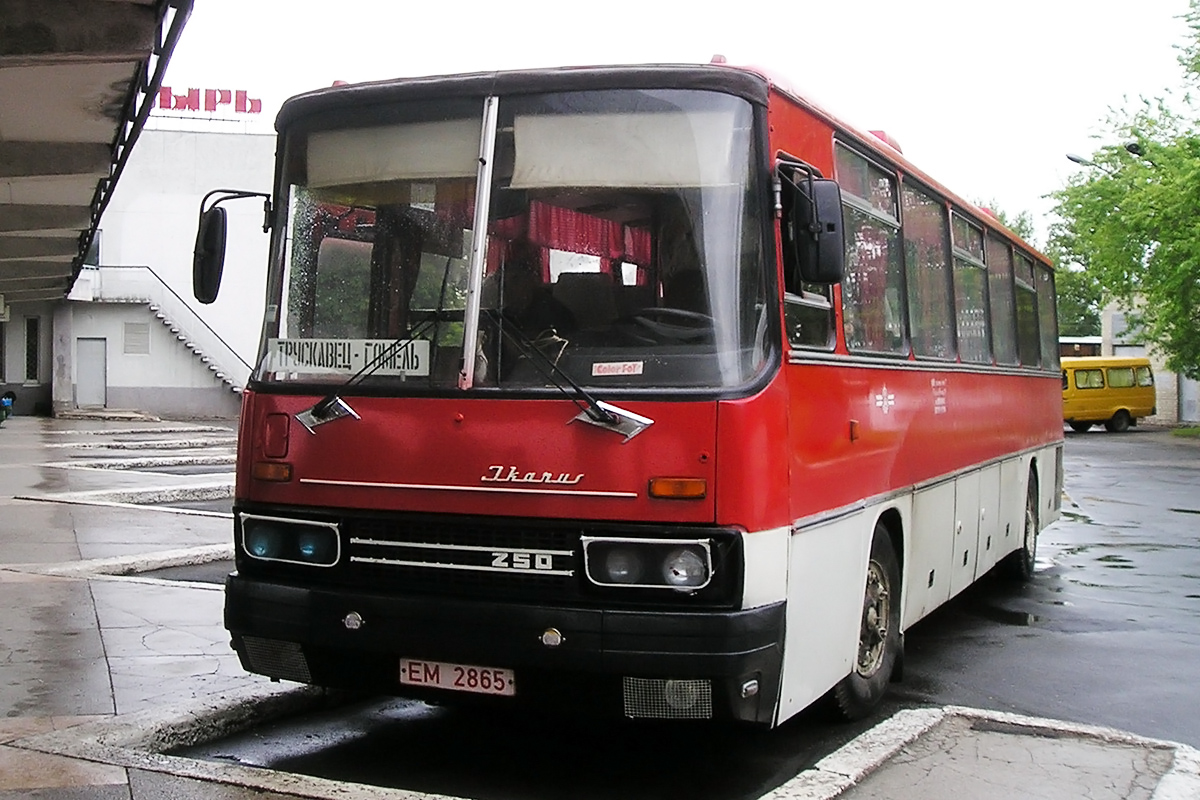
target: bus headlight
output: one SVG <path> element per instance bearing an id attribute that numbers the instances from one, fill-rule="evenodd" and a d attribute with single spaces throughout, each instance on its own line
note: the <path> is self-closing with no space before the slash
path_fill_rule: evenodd
<path id="1" fill-rule="evenodd" d="M 250 514 L 239 514 L 243 551 L 253 559 L 326 567 L 335 565 L 340 557 L 340 542 L 337 524 L 307 520 L 299 520 Z"/>
<path id="2" fill-rule="evenodd" d="M 636 552 L 632 548 L 624 547 L 614 547 L 608 551 L 604 558 L 604 570 L 609 582 L 623 584 L 636 584 L 640 580 L 643 569 L 643 562 Z"/>
<path id="3" fill-rule="evenodd" d="M 695 588 L 708 582 L 709 573 L 707 561 L 697 547 L 681 547 L 670 551 L 662 562 L 662 574 L 664 582 L 668 585 L 675 588 Z"/>
<path id="4" fill-rule="evenodd" d="M 694 591 L 708 586 L 714 572 L 711 540 L 659 539 L 624 537 L 597 537 L 585 536 L 581 538 L 584 550 L 585 572 L 590 582 L 598 586 L 633 588 L 672 589 L 682 591 Z"/>
<path id="5" fill-rule="evenodd" d="M 283 533 L 277 525 L 266 523 L 248 525 L 244 524 L 244 547 L 247 553 L 255 558 L 266 559 L 278 558 L 282 553 Z"/>

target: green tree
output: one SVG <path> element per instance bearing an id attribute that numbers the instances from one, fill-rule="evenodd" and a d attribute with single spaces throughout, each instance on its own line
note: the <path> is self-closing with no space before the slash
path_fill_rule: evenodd
<path id="1" fill-rule="evenodd" d="M 1108 121 L 1110 143 L 1099 148 L 1064 188 L 1052 194 L 1059 219 L 1050 229 L 1050 248 L 1059 256 L 1060 294 L 1064 273 L 1083 272 L 1126 310 L 1128 321 L 1142 341 L 1156 346 L 1165 356 L 1169 368 L 1200 379 L 1200 137 L 1192 132 L 1195 127 L 1190 97 L 1182 98 L 1183 112 L 1174 110 L 1163 100 L 1142 100 L 1134 111 L 1116 112 Z M 1188 21 L 1189 41 L 1180 59 L 1190 82 L 1200 81 L 1200 0 L 1192 0 Z"/>

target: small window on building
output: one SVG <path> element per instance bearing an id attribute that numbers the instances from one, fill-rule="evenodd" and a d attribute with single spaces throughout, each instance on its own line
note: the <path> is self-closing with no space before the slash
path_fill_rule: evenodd
<path id="1" fill-rule="evenodd" d="M 40 317 L 27 317 L 25 321 L 26 346 L 25 351 L 25 374 L 24 378 L 26 382 L 37 382 L 39 378 L 40 348 Z"/>
<path id="2" fill-rule="evenodd" d="M 101 231 L 97 230 L 90 243 L 87 251 L 83 260 L 83 266 L 86 268 L 98 268 L 100 264 L 100 253 Z"/>
<path id="3" fill-rule="evenodd" d="M 125 322 L 124 326 L 123 351 L 125 355 L 150 355 L 150 327 L 148 323 Z"/>

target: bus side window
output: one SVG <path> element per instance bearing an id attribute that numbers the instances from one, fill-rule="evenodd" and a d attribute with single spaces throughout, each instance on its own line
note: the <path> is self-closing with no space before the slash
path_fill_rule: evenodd
<path id="1" fill-rule="evenodd" d="M 1107 370 L 1107 375 L 1108 385 L 1112 388 L 1130 388 L 1135 385 L 1134 372 L 1131 367 L 1114 367 Z"/>
<path id="2" fill-rule="evenodd" d="M 1100 389 L 1104 388 L 1103 370 L 1097 369 L 1077 369 L 1075 372 L 1075 381 L 1077 389 Z"/>
<path id="3" fill-rule="evenodd" d="M 781 221 L 781 233 L 783 244 L 784 306 L 786 333 L 789 343 L 795 347 L 816 348 L 832 350 L 834 346 L 834 316 L 831 285 L 811 283 L 802 280 L 800 263 L 801 249 L 795 240 L 797 234 L 793 227 L 793 210 L 796 202 L 794 181 L 804 179 L 797 171 L 790 181 L 784 181 L 781 198 L 783 210 Z"/>
<path id="4" fill-rule="evenodd" d="M 1142 366 L 1138 366 L 1136 370 L 1137 386 L 1153 386 L 1154 382 L 1152 373 L 1150 367 Z"/>
<path id="5" fill-rule="evenodd" d="M 830 287 L 810 284 L 801 284 L 798 288 L 800 293 L 786 292 L 784 296 L 785 321 L 789 343 L 795 347 L 818 348 L 832 350 L 834 343 L 832 316 L 832 304 L 829 299 Z"/>

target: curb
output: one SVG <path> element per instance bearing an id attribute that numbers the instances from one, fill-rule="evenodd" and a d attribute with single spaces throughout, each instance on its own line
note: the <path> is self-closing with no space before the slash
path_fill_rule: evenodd
<path id="1" fill-rule="evenodd" d="M 59 577 L 82 578 L 97 576 L 117 576 L 132 575 L 170 567 L 198 565 L 233 558 L 234 550 L 232 542 L 144 554 L 85 560 L 63 564 L 16 564 L 0 565 L 0 570 L 37 574 Z"/>
<path id="2" fill-rule="evenodd" d="M 1194 800 L 1200 796 L 1200 751 L 1180 743 L 1142 737 L 1116 729 L 958 706 L 946 706 L 942 708 L 903 710 L 853 740 L 766 795 L 760 800 L 832 800 L 884 765 L 904 747 L 948 719 L 984 720 L 1024 729 L 1027 735 L 1068 736 L 1104 743 L 1113 743 L 1145 748 L 1173 750 L 1173 765 L 1160 779 L 1151 800 Z"/>
<path id="3" fill-rule="evenodd" d="M 337 696 L 309 687 L 284 687 L 268 684 L 251 686 L 184 708 L 161 710 L 155 709 L 34 736 L 8 743 L 10 747 L 248 789 L 319 800 L 454 800 L 448 796 L 359 784 L 259 768 L 211 762 L 179 756 L 165 755 L 164 751 L 224 737 L 261 723 L 328 705 Z"/>

